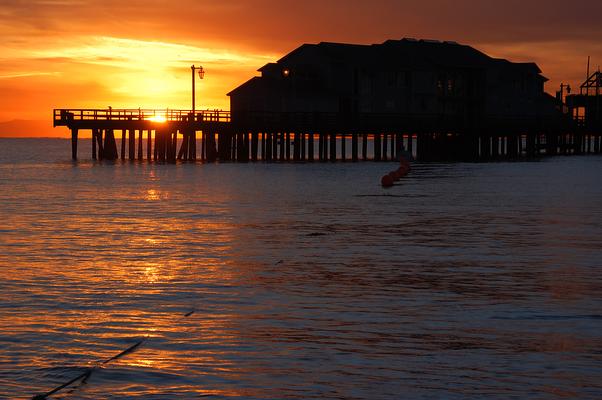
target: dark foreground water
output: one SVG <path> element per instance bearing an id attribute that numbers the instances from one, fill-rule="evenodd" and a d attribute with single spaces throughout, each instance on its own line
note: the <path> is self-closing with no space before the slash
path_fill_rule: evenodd
<path id="1" fill-rule="evenodd" d="M 416 164 L 411 175 L 389 191 L 379 187 L 379 177 L 395 167 L 394 163 L 165 165 L 141 163 L 71 163 L 68 140 L 0 140 L 0 399 L 26 399 L 57 386 L 148 336 L 148 340 L 135 351 L 94 371 L 86 382 L 52 397 L 59 399 L 193 399 L 198 397 L 260 399 L 502 399 L 602 398 L 602 157 L 557 157 L 534 162 L 471 164 Z"/>

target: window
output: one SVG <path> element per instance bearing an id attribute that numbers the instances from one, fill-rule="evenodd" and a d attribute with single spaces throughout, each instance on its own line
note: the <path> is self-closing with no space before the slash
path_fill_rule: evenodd
<path id="1" fill-rule="evenodd" d="M 437 93 L 439 96 L 443 96 L 445 93 L 445 76 L 441 74 L 440 74 L 437 80 Z"/>

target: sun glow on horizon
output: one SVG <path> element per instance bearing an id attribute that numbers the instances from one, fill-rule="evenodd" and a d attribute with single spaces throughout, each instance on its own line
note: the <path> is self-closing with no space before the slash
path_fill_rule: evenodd
<path id="1" fill-rule="evenodd" d="M 164 116 L 159 115 L 155 116 L 152 117 L 148 118 L 147 119 L 147 120 L 158 123 L 165 123 L 167 120 L 168 119 Z"/>
<path id="2" fill-rule="evenodd" d="M 66 38 L 42 38 L 22 39 L 28 42 L 16 44 L 9 42 L 0 45 L 0 60 L 20 60 L 14 63 L 8 62 L 0 63 L 0 80 L 6 94 L 12 90 L 20 94 L 20 99 L 0 111 L 0 122 L 16 119 L 31 120 L 42 120 L 47 118 L 48 110 L 55 108 L 104 108 L 110 104 L 113 108 L 178 109 L 190 109 L 191 103 L 190 64 L 202 64 L 207 73 L 204 80 L 196 83 L 197 109 L 229 109 L 229 99 L 225 94 L 255 75 L 256 69 L 275 58 L 273 54 L 254 54 L 214 43 L 201 46 L 153 40 L 145 40 L 104 36 L 79 36 Z M 156 116 L 150 120 L 159 123 L 165 122 L 164 117 Z"/>

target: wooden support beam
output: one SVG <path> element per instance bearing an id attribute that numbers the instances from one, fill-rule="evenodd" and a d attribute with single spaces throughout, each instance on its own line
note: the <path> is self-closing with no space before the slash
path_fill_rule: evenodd
<path id="1" fill-rule="evenodd" d="M 98 147 L 98 160 L 103 160 L 104 156 L 103 137 L 103 130 L 101 129 L 97 129 L 96 136 L 96 140 Z"/>
<path id="2" fill-rule="evenodd" d="M 579 133 L 575 133 L 573 136 L 573 154 L 581 154 L 582 152 L 582 145 L 583 145 L 582 141 L 582 137 Z"/>
<path id="3" fill-rule="evenodd" d="M 189 159 L 193 161 L 197 161 L 197 133 L 195 129 L 193 129 L 190 136 L 189 151 Z"/>
<path id="4" fill-rule="evenodd" d="M 208 162 L 215 162 L 217 158 L 217 153 L 216 142 L 215 133 L 211 131 L 207 131 L 206 148 L 206 153 L 205 157 Z"/>
<path id="5" fill-rule="evenodd" d="M 362 159 L 367 162 L 368 158 L 367 150 L 368 146 L 368 134 L 364 133 L 362 136 Z"/>
<path id="6" fill-rule="evenodd" d="M 290 136 L 290 132 L 287 131 L 285 134 L 285 143 L 286 149 L 285 147 L 286 155 L 286 160 L 289 161 L 290 161 L 290 151 L 291 143 Z"/>
<path id="7" fill-rule="evenodd" d="M 233 134 L 231 139 L 229 142 L 230 146 L 231 144 L 231 149 L 229 153 L 230 157 L 230 160 L 236 161 L 237 159 L 237 153 L 238 134 L 234 133 L 236 134 Z"/>
<path id="8" fill-rule="evenodd" d="M 490 158 L 491 151 L 490 150 L 490 140 L 491 140 L 489 136 L 482 135 L 480 138 L 480 158 L 484 160 L 486 160 Z"/>
<path id="9" fill-rule="evenodd" d="M 507 149 L 506 153 L 507 157 L 511 158 L 515 158 L 517 155 L 518 147 L 518 143 L 517 136 L 515 135 L 510 135 L 507 139 Z"/>
<path id="10" fill-rule="evenodd" d="M 336 133 L 330 133 L 330 160 L 331 162 L 335 162 L 337 158 L 337 154 L 336 137 L 337 137 Z"/>
<path id="11" fill-rule="evenodd" d="M 189 144 L 188 132 L 184 130 L 183 134 L 183 138 L 182 142 L 180 146 L 180 149 L 177 156 L 177 160 L 187 160 L 188 152 L 188 142 Z"/>
<path id="12" fill-rule="evenodd" d="M 383 161 L 387 161 L 388 159 L 388 134 L 386 133 L 383 134 L 382 147 L 383 145 L 382 152 L 382 159 Z"/>
<path id="13" fill-rule="evenodd" d="M 314 148 L 314 135 L 313 131 L 309 133 L 308 134 L 308 158 L 307 156 L 308 161 L 314 161 L 314 153 L 315 155 Z"/>
<path id="14" fill-rule="evenodd" d="M 418 132 L 416 135 L 415 152 L 416 154 L 415 159 L 418 160 L 422 161 L 422 155 L 423 141 L 422 137 Z"/>
<path id="15" fill-rule="evenodd" d="M 178 130 L 175 130 L 174 128 L 171 138 L 172 139 L 171 150 L 170 160 L 171 162 L 175 162 L 177 150 L 177 146 Z"/>
<path id="16" fill-rule="evenodd" d="M 306 133 L 301 133 L 300 136 L 300 159 L 303 161 L 307 160 L 306 159 Z"/>
<path id="17" fill-rule="evenodd" d="M 237 156 L 236 161 L 239 162 L 244 162 L 245 152 L 246 154 L 245 145 L 245 134 L 241 133 L 240 132 L 237 136 L 237 150 L 236 154 Z"/>
<path id="18" fill-rule="evenodd" d="M 298 131 L 293 134 L 295 135 L 293 141 L 293 160 L 298 162 L 301 157 L 301 136 Z"/>
<path id="19" fill-rule="evenodd" d="M 107 130 L 105 135 L 104 150 L 104 158 L 108 160 L 117 160 L 118 156 L 117 148 L 113 130 Z"/>
<path id="20" fill-rule="evenodd" d="M 494 159 L 499 157 L 500 151 L 499 153 L 500 140 L 499 136 L 495 135 L 491 138 L 492 142 L 492 149 L 491 154 Z"/>
<path id="21" fill-rule="evenodd" d="M 162 161 L 162 150 L 161 152 L 162 146 L 163 130 L 158 128 L 155 132 L 155 136 L 154 155 L 154 160 L 157 161 Z"/>
<path id="22" fill-rule="evenodd" d="M 142 130 L 138 130 L 138 141 L 137 145 L 138 153 L 137 151 L 138 159 L 138 160 L 142 160 L 143 158 L 143 132 Z M 135 130 L 134 133 L 135 135 Z"/>
<path id="23" fill-rule="evenodd" d="M 318 159 L 319 161 L 323 161 L 324 145 L 324 135 L 323 133 L 319 133 L 318 142 L 319 140 L 318 149 Z"/>
<path id="24" fill-rule="evenodd" d="M 206 130 L 202 130 L 204 131 L 201 131 L 201 147 L 200 149 L 201 161 L 206 161 Z"/>
<path id="25" fill-rule="evenodd" d="M 285 133 L 280 131 L 279 136 L 280 148 L 279 152 L 279 157 L 280 161 L 285 161 L 286 150 L 285 145 L 286 147 Z"/>
<path id="26" fill-rule="evenodd" d="M 162 139 L 163 145 L 162 149 L 164 154 L 164 156 L 163 161 L 170 162 L 172 137 L 171 138 L 172 133 L 170 131 L 168 127 L 163 133 Z"/>
<path id="27" fill-rule="evenodd" d="M 92 129 L 92 138 L 91 142 L 92 146 L 92 158 L 93 160 L 97 160 L 97 156 L 96 145 L 97 144 L 96 137 L 97 130 L 96 129 Z"/>
<path id="28" fill-rule="evenodd" d="M 158 143 L 160 135 L 160 130 L 156 129 L 158 130 L 155 130 L 155 134 L 153 150 L 153 155 L 154 161 L 157 161 L 159 156 L 158 151 L 158 147 L 159 143 Z"/>
<path id="29" fill-rule="evenodd" d="M 264 161 L 271 161 L 272 159 L 272 153 L 273 149 L 272 140 L 272 134 L 272 132 L 265 133 L 264 138 L 265 136 L 265 144 Z"/>
<path id="30" fill-rule="evenodd" d="M 151 161 L 152 147 L 151 130 L 147 130 L 147 160 Z"/>
<path id="31" fill-rule="evenodd" d="M 252 161 L 257 161 L 258 159 L 258 151 L 259 137 L 259 133 L 255 131 L 251 133 L 251 157 Z"/>
<path id="32" fill-rule="evenodd" d="M 236 136 L 236 161 L 240 162 L 244 161 L 245 151 L 245 142 L 244 138 L 245 134 L 239 132 Z"/>
<path id="33" fill-rule="evenodd" d="M 126 132 L 123 128 L 121 131 L 121 159 L 123 160 L 125 159 L 126 141 Z"/>
<path id="34" fill-rule="evenodd" d="M 135 159 L 135 130 L 128 129 L 128 140 L 129 138 L 128 144 L 128 148 L 129 152 L 128 157 L 131 161 Z"/>
<path id="35" fill-rule="evenodd" d="M 169 148 L 169 141 L 168 139 L 169 131 L 165 129 L 161 131 L 161 138 L 160 155 L 159 159 L 164 162 L 168 160 Z"/>
<path id="36" fill-rule="evenodd" d="M 172 132 L 171 132 L 168 127 L 163 133 L 163 143 L 164 161 L 169 162 L 171 157 L 171 146 L 173 142 L 172 139 Z"/>
<path id="37" fill-rule="evenodd" d="M 380 133 L 376 133 L 373 135 L 374 139 L 374 161 L 381 161 L 382 159 L 381 154 L 382 148 L 381 137 Z"/>
<path id="38" fill-rule="evenodd" d="M 352 160 L 353 162 L 357 162 L 358 160 L 358 138 L 359 134 L 355 133 L 351 133 L 352 141 Z"/>
<path id="39" fill-rule="evenodd" d="M 72 160 L 77 160 L 78 148 L 78 130 L 77 128 L 73 128 L 71 129 L 72 149 Z"/>
<path id="40" fill-rule="evenodd" d="M 341 159 L 342 161 L 346 161 L 346 136 L 344 132 L 342 133 L 341 134 Z"/>
<path id="41" fill-rule="evenodd" d="M 534 132 L 530 132 L 527 134 L 526 141 L 526 152 L 528 157 L 532 157 L 535 156 L 536 136 L 537 136 Z"/>

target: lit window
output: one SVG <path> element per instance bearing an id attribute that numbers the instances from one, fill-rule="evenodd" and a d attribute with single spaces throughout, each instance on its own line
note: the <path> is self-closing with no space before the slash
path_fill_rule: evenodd
<path id="1" fill-rule="evenodd" d="M 289 77 L 291 72 L 290 69 L 286 68 L 287 69 L 283 69 L 282 73 L 283 77 L 287 78 L 288 77 Z"/>
<path id="2" fill-rule="evenodd" d="M 447 92 L 448 94 L 452 94 L 454 91 L 454 81 L 452 79 L 448 79 L 447 82 Z"/>

